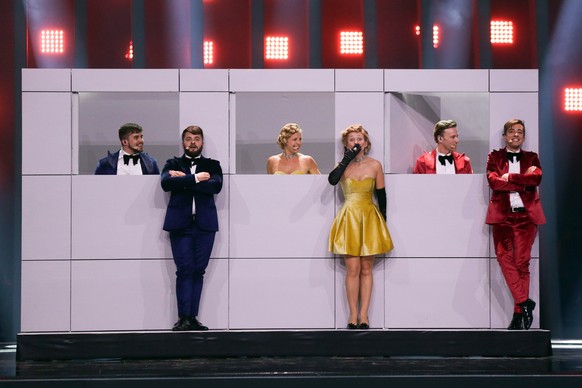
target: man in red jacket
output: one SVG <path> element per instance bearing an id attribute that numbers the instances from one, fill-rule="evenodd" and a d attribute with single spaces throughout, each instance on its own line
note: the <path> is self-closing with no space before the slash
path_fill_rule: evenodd
<path id="1" fill-rule="evenodd" d="M 488 155 L 487 166 L 487 180 L 492 191 L 485 223 L 491 224 L 497 259 L 514 301 L 514 314 L 508 330 L 529 330 L 533 320 L 533 313 L 536 303 L 529 298 L 530 275 L 529 268 L 531 249 L 535 239 L 538 226 L 546 221 L 537 190 L 542 178 L 542 172 L 538 156 L 535 152 L 523 151 L 521 148 L 525 139 L 525 125 L 523 120 L 513 119 L 505 123 L 503 133 L 506 147 L 492 152 Z"/>
<path id="2" fill-rule="evenodd" d="M 473 172 L 469 158 L 463 154 L 457 153 L 456 150 L 459 140 L 456 121 L 450 120 L 442 120 L 435 124 L 433 133 L 435 142 L 438 146 L 429 153 L 425 151 L 424 154 L 417 159 L 414 170 L 414 174 L 472 174 Z"/>

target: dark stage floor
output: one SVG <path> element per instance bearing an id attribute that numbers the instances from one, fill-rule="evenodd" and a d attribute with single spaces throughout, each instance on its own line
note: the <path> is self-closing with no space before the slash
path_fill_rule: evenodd
<path id="1" fill-rule="evenodd" d="M 129 360 L 111 359 L 56 361 L 16 361 L 15 345 L 0 345 L 0 386 L 33 387 L 37 386 L 72 387 L 80 386 L 89 387 L 155 387 L 175 387 L 184 386 L 223 387 L 229 386 L 244 387 L 317 387 L 328 386 L 338 387 L 360 385 L 367 388 L 392 386 L 401 387 L 439 386 L 458 387 L 582 387 L 582 348 L 565 348 L 555 343 L 552 347 L 553 355 L 548 357 L 315 357 L 244 357 Z"/>

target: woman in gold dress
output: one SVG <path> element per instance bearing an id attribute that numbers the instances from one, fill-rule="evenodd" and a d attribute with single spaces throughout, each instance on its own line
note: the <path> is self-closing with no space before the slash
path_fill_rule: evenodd
<path id="1" fill-rule="evenodd" d="M 268 158 L 267 163 L 267 174 L 320 174 L 316 162 L 311 156 L 299 153 L 302 143 L 302 131 L 298 124 L 294 123 L 288 123 L 282 127 L 278 136 L 277 143 L 284 152 L 274 155 Z"/>
<path id="2" fill-rule="evenodd" d="M 335 185 L 340 182 L 346 200 L 335 217 L 330 233 L 329 250 L 335 254 L 345 255 L 346 271 L 346 279 L 345 283 L 349 309 L 348 329 L 369 329 L 368 313 L 372 291 L 374 256 L 393 250 L 393 244 L 386 223 L 386 197 L 383 168 L 380 162 L 368 156 L 371 145 L 367 130 L 357 123 L 345 129 L 341 135 L 345 151 L 344 158 L 328 176 L 330 184 Z M 374 203 L 372 197 L 373 192 L 377 195 L 378 207 Z"/>

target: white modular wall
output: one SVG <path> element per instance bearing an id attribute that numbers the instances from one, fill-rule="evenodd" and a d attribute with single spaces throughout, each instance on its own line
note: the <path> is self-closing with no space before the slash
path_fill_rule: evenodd
<path id="1" fill-rule="evenodd" d="M 116 130 L 122 123 L 111 123 L 111 117 L 123 118 L 123 100 L 150 96 L 143 113 L 146 147 L 163 167 L 164 160 L 180 153 L 180 132 L 193 123 L 205 128 L 205 155 L 220 160 L 224 173 L 224 189 L 217 197 L 220 227 L 204 285 L 200 320 L 213 329 L 319 329 L 344 328 L 347 318 L 343 260 L 327 252 L 329 229 L 342 198 L 339 189 L 328 185 L 326 173 L 341 156 L 340 131 L 351 123 L 361 123 L 368 129 L 373 145 L 370 155 L 384 163 L 388 200 L 388 224 L 396 249 L 376 260 L 370 322 L 374 328 L 505 328 L 512 313 L 512 303 L 491 247 L 490 229 L 484 222 L 489 193 L 485 176 L 418 176 L 410 174 L 415 157 L 430 146 L 435 117 L 457 119 L 461 133 L 461 143 L 478 172 L 490 149 L 501 147 L 501 125 L 511 117 L 522 117 L 528 125 L 526 149 L 538 150 L 537 70 L 113 70 L 23 70 L 22 332 L 72 332 L 114 330 L 168 330 L 176 319 L 173 263 L 167 233 L 161 230 L 168 197 L 160 188 L 158 176 L 124 177 L 91 175 L 92 163 L 83 165 L 83 138 L 116 152 Z M 304 150 L 311 141 L 321 145 L 308 151 L 322 167 L 322 176 L 275 176 L 247 172 L 280 149 L 273 143 L 282 124 L 293 120 L 293 110 L 305 96 L 317 108 L 295 113 L 304 130 Z M 539 300 L 539 252 L 537 240 L 532 253 L 532 298 Z M 110 111 L 83 109 L 89 92 Z M 251 104 L 266 97 L 277 99 L 268 112 Z M 240 141 L 266 154 L 249 154 Z M 27 147 L 42 134 L 43 147 Z M 164 117 L 177 110 L 179 117 Z M 110 101 L 120 94 L 122 102 Z"/>

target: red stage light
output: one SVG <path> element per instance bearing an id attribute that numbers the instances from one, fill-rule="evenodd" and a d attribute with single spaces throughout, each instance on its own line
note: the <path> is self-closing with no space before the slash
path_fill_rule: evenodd
<path id="1" fill-rule="evenodd" d="M 439 43 L 439 27 L 436 25 L 434 25 L 433 28 L 433 47 L 436 48 L 438 47 Z M 420 36 L 421 32 L 420 26 L 416 24 L 415 29 L 415 34 L 418 36 Z"/>
<path id="2" fill-rule="evenodd" d="M 341 31 L 340 34 L 340 54 L 345 55 L 358 55 L 363 54 L 363 33 L 359 31 Z"/>
<path id="3" fill-rule="evenodd" d="M 436 48 L 438 47 L 439 43 L 439 27 L 436 25 L 434 25 L 433 28 L 433 47 Z"/>
<path id="4" fill-rule="evenodd" d="M 270 60 L 287 60 L 289 57 L 289 41 L 288 37 L 266 36 L 265 55 L 265 59 Z"/>
<path id="5" fill-rule="evenodd" d="M 133 44 L 131 40 L 129 43 L 129 46 L 128 51 L 125 55 L 125 58 L 129 60 L 133 60 L 134 55 L 133 48 Z"/>
<path id="6" fill-rule="evenodd" d="M 577 88 L 572 87 L 564 88 L 564 110 L 567 112 L 582 112 L 582 88 L 577 87 Z"/>
<path id="7" fill-rule="evenodd" d="M 491 43 L 494 44 L 505 44 L 505 45 L 514 43 L 514 29 L 512 21 L 496 20 L 491 20 Z"/>
<path id="8" fill-rule="evenodd" d="M 213 63 L 214 61 L 214 52 L 213 41 L 204 41 L 203 52 L 203 60 L 205 65 L 209 65 Z"/>
<path id="9" fill-rule="evenodd" d="M 46 54 L 62 54 L 64 51 L 64 30 L 41 30 L 41 53 Z"/>

